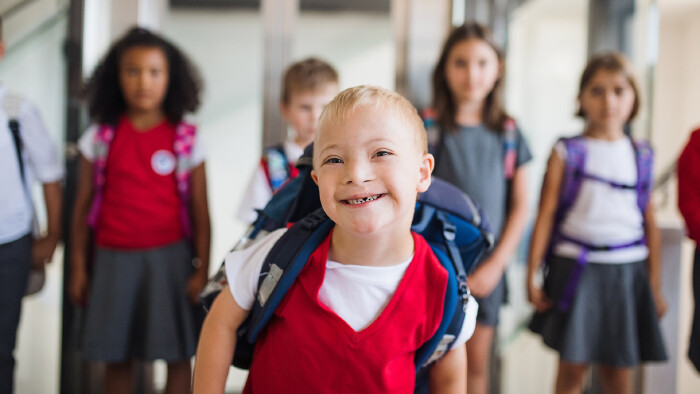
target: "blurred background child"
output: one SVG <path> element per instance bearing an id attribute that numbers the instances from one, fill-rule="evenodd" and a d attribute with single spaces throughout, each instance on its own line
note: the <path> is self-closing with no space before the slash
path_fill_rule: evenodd
<path id="1" fill-rule="evenodd" d="M 496 246 L 479 264 L 468 278 L 468 286 L 479 303 L 476 331 L 468 343 L 468 385 L 470 394 L 489 393 L 490 356 L 496 326 L 499 320 L 499 310 L 506 297 L 504 272 L 518 245 L 527 221 L 527 190 L 525 164 L 532 159 L 531 153 L 521 133 L 503 108 L 502 95 L 505 69 L 504 54 L 497 45 L 489 29 L 476 23 L 468 23 L 453 30 L 447 39 L 433 75 L 433 105 L 437 115 L 438 135 L 432 137 L 436 160 L 435 175 L 456 185 L 471 197 L 484 209 L 496 237 Z"/>
<path id="2" fill-rule="evenodd" d="M 667 360 L 658 320 L 665 313 L 666 305 L 660 289 L 660 240 L 649 198 L 651 186 L 652 151 L 647 144 L 635 141 L 624 134 L 624 127 L 638 114 L 639 96 L 637 85 L 628 63 L 621 54 L 611 53 L 592 57 L 584 70 L 579 87 L 579 114 L 586 122 L 582 135 L 557 142 L 549 159 L 540 199 L 539 209 L 531 240 L 527 281 L 529 299 L 537 311 L 530 325 L 531 329 L 542 336 L 545 344 L 560 353 L 555 392 L 560 393 L 577 393 L 582 391 L 585 374 L 591 363 L 598 364 L 603 389 L 609 393 L 632 393 L 632 368 L 642 362 Z M 537 285 L 534 278 L 538 268 L 545 259 L 548 269 L 543 289 Z"/>
<path id="3" fill-rule="evenodd" d="M 55 147 L 45 128 L 38 112 L 32 104 L 22 98 L 8 94 L 0 83 L 0 169 L 0 240 L 0 393 L 12 393 L 14 378 L 14 351 L 23 297 L 27 286 L 30 269 L 41 269 L 44 264 L 50 262 L 60 237 L 62 200 L 61 181 L 65 172 Z M 37 233 L 36 219 L 31 194 L 31 186 L 36 179 L 42 184 L 48 231 L 43 236 Z M 2 38 L 2 22 L 0 18 L 0 61 L 5 53 L 5 44 Z"/>
<path id="4" fill-rule="evenodd" d="M 694 311 L 691 335 L 688 352 L 689 357 L 696 369 L 700 372 L 700 249 L 698 245 L 700 241 L 700 128 L 692 133 L 688 142 L 678 160 L 677 166 L 678 186 L 678 207 L 685 221 L 688 236 L 697 243 L 694 256 L 693 275 Z"/>
<path id="5" fill-rule="evenodd" d="M 257 217 L 256 209 L 262 209 L 272 196 L 272 194 L 288 180 L 296 176 L 295 162 L 302 155 L 304 148 L 313 141 L 321 111 L 339 91 L 338 74 L 331 65 L 319 59 L 311 57 L 288 66 L 283 78 L 282 100 L 280 104 L 281 113 L 290 128 L 287 139 L 282 144 L 265 147 L 259 165 L 254 172 L 244 193 L 238 212 L 238 219 L 251 224 Z"/>
<path id="6" fill-rule="evenodd" d="M 134 28 L 113 45 L 95 71 L 87 86 L 90 115 L 94 123 L 79 140 L 81 157 L 78 188 L 73 219 L 73 250 L 71 261 L 70 295 L 76 304 L 87 303 L 83 348 L 85 359 L 106 362 L 105 383 L 106 393 L 128 393 L 132 391 L 132 366 L 135 359 L 150 361 L 163 358 L 169 365 L 165 393 L 188 393 L 190 386 L 190 359 L 195 353 L 198 329 L 194 316 L 197 297 L 207 280 L 209 255 L 210 233 L 203 148 L 193 126 L 183 122 L 184 114 L 198 109 L 201 85 L 198 72 L 182 52 L 165 39 L 145 29 Z M 95 248 L 94 267 L 88 267 L 89 225 L 93 228 Z"/>

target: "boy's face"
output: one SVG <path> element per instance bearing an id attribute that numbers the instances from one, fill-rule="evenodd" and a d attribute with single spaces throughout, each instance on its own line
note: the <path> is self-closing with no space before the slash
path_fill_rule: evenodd
<path id="1" fill-rule="evenodd" d="M 417 193 L 427 190 L 430 184 L 430 177 L 434 164 L 433 156 L 417 148 L 417 138 L 409 125 L 392 110 L 360 107 L 345 121 L 327 125 L 315 145 L 313 178 L 319 187 L 321 203 L 328 216 L 344 230 L 361 235 L 371 235 L 383 230 L 398 233 L 409 230 L 413 215 Z"/>
<path id="2" fill-rule="evenodd" d="M 289 101 L 281 105 L 282 114 L 287 123 L 291 125 L 295 132 L 295 141 L 300 145 L 306 146 L 313 141 L 320 115 L 324 108 L 335 96 L 338 92 L 338 84 L 331 83 L 314 90 L 298 91 L 294 91 L 290 94 Z"/>

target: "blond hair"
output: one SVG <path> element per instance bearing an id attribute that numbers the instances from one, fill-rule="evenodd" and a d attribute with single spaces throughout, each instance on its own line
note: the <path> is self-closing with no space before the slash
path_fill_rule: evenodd
<path id="1" fill-rule="evenodd" d="M 407 99 L 395 92 L 381 87 L 368 85 L 362 85 L 346 89 L 338 94 L 324 109 L 320 117 L 314 143 L 317 147 L 321 133 L 328 132 L 330 128 L 343 123 L 360 108 L 366 108 L 376 110 L 383 110 L 381 114 L 390 113 L 401 118 L 414 134 L 417 148 L 421 153 L 428 153 L 427 137 L 423 122 L 416 109 Z"/>
<path id="2" fill-rule="evenodd" d="M 331 84 L 338 85 L 338 73 L 331 65 L 324 61 L 314 57 L 310 57 L 290 65 L 285 72 L 283 79 L 282 102 L 288 105 L 292 95 L 296 93 L 310 91 L 315 91 Z"/>

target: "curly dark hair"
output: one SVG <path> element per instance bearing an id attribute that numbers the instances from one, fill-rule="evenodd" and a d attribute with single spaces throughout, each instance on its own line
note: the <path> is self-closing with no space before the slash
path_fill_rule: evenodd
<path id="1" fill-rule="evenodd" d="M 455 121 L 456 111 L 456 103 L 452 93 L 449 88 L 445 73 L 448 57 L 453 47 L 465 40 L 478 39 L 487 43 L 496 53 L 502 71 L 492 90 L 485 99 L 483 111 L 483 121 L 488 128 L 494 131 L 503 132 L 505 120 L 509 117 L 504 108 L 503 101 L 503 82 L 505 78 L 505 54 L 497 44 L 490 29 L 486 26 L 475 22 L 468 22 L 461 26 L 454 28 L 445 42 L 438 62 L 434 70 L 432 79 L 433 93 L 433 106 L 438 114 L 438 123 L 450 131 L 455 131 L 458 126 Z"/>
<path id="2" fill-rule="evenodd" d="M 120 84 L 119 75 L 119 66 L 122 55 L 129 49 L 136 47 L 160 48 L 164 53 L 168 62 L 169 74 L 167 93 L 162 105 L 165 116 L 173 124 L 179 123 L 186 112 L 195 112 L 200 104 L 200 96 L 203 86 L 200 74 L 196 67 L 181 50 L 164 38 L 146 29 L 138 27 L 133 27 L 127 33 L 114 43 L 99 64 L 85 86 L 84 93 L 88 104 L 89 114 L 94 122 L 115 124 L 126 109 L 126 104 Z"/>

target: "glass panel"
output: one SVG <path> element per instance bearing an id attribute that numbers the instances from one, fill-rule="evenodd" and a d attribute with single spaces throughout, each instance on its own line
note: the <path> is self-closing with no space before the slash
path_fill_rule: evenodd
<path id="1" fill-rule="evenodd" d="M 582 130 L 583 122 L 575 116 L 578 81 L 587 57 L 587 30 L 588 0 L 573 0 L 564 2 L 556 0 L 529 0 L 516 10 L 509 21 L 508 31 L 506 100 L 508 109 L 518 122 L 524 133 L 534 158 L 528 169 L 528 199 L 530 207 L 530 223 L 535 219 L 540 187 L 546 163 L 556 137 L 577 134 Z M 501 392 L 552 392 L 557 359 L 555 353 L 545 350 L 539 337 L 530 334 L 526 327 L 531 315 L 531 309 L 527 301 L 525 284 L 529 231 L 529 227 L 514 260 L 509 267 L 507 274 L 510 301 L 501 309 L 501 320 L 498 331 L 501 368 Z"/>

